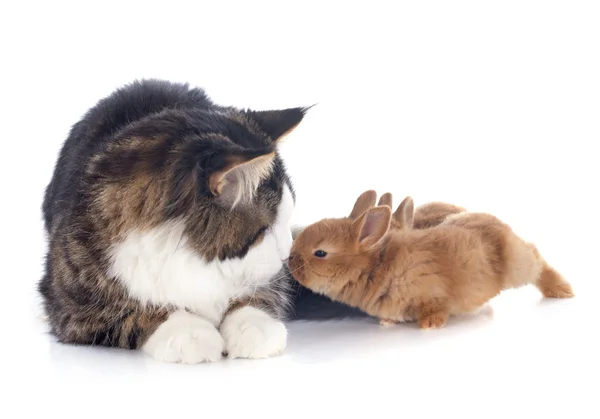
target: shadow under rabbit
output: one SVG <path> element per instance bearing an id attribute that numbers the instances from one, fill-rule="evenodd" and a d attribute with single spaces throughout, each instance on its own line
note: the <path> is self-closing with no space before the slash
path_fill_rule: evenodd
<path id="1" fill-rule="evenodd" d="M 343 319 L 332 321 L 296 321 L 288 323 L 289 335 L 288 348 L 286 352 L 300 362 L 325 362 L 344 357 L 363 357 L 390 349 L 427 346 L 446 339 L 456 337 L 456 334 L 466 335 L 485 328 L 493 318 L 493 309 L 489 304 L 473 312 L 450 317 L 446 325 L 440 329 L 424 330 L 420 329 L 417 322 L 408 322 L 389 325 L 380 325 L 378 320 L 372 317 Z"/>

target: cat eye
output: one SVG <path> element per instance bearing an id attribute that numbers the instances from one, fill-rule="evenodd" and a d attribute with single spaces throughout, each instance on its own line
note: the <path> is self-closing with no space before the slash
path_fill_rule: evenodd
<path id="1" fill-rule="evenodd" d="M 315 250 L 314 256 L 321 258 L 325 257 L 327 254 L 328 253 L 322 250 L 317 250 L 316 252 Z"/>

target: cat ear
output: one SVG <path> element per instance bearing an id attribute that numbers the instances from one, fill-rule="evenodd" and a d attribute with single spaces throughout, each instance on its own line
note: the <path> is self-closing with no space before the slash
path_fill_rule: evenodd
<path id="1" fill-rule="evenodd" d="M 352 219 L 356 219 L 368 209 L 375 206 L 377 195 L 376 191 L 372 190 L 367 191 L 362 193 L 357 199 L 355 203 L 352 211 L 348 217 Z"/>
<path id="2" fill-rule="evenodd" d="M 274 156 L 274 152 L 268 148 L 267 150 L 253 151 L 230 152 L 223 156 L 224 163 L 222 167 L 209 175 L 208 180 L 208 185 L 211 192 L 215 197 L 219 197 L 228 201 L 234 206 L 241 202 L 252 198 L 261 181 L 271 173 Z"/>
<path id="3" fill-rule="evenodd" d="M 381 239 L 385 236 L 389 229 L 391 220 L 391 210 L 388 206 L 372 207 L 365 212 L 357 219 L 353 223 L 358 243 L 361 248 L 368 249 L 379 243 Z"/>
<path id="4" fill-rule="evenodd" d="M 388 193 L 383 194 L 380 198 L 379 203 L 378 201 L 378 206 L 388 206 L 391 210 L 393 200 L 392 199 L 392 194 L 388 192 Z"/>
<path id="5" fill-rule="evenodd" d="M 404 229 L 412 229 L 413 225 L 414 209 L 414 203 L 412 197 L 406 197 L 401 203 L 396 210 L 393 215 L 394 220 L 398 223 L 399 228 Z"/>
<path id="6" fill-rule="evenodd" d="M 286 135 L 296 128 L 302 120 L 310 107 L 306 108 L 299 107 L 280 110 L 252 111 L 247 111 L 246 114 L 253 120 L 254 120 L 261 130 L 270 136 L 273 142 L 277 142 Z"/>

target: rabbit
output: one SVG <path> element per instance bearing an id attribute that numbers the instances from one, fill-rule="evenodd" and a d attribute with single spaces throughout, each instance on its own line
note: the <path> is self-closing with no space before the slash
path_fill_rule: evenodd
<path id="1" fill-rule="evenodd" d="M 431 202 L 422 205 L 416 208 L 414 213 L 413 224 L 413 229 L 421 229 L 433 227 L 439 225 L 450 215 L 466 212 L 465 208 L 451 204 L 442 202 Z M 390 229 L 397 229 L 403 222 L 400 218 L 404 213 L 401 203 L 392 216 Z M 385 205 L 392 208 L 392 194 L 388 192 L 381 196 L 377 206 Z"/>
<path id="2" fill-rule="evenodd" d="M 298 235 L 293 243 L 288 262 L 291 274 L 302 285 L 333 300 L 355 307 L 376 318 L 383 324 L 416 321 L 421 329 L 442 328 L 451 316 L 475 310 L 506 289 L 534 284 L 546 298 L 571 298 L 574 294 L 568 282 L 542 258 L 536 247 L 517 236 L 508 225 L 489 214 L 462 212 L 448 216 L 437 226 L 424 229 L 414 229 L 414 205 L 411 197 L 406 197 L 400 206 L 401 211 L 396 218 L 396 229 L 390 230 L 392 214 L 390 206 L 367 206 L 372 200 L 372 191 L 357 201 L 350 217 L 322 220 L 306 227 Z"/>

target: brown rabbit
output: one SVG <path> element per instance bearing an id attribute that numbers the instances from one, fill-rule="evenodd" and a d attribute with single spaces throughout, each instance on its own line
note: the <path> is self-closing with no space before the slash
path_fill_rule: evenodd
<path id="1" fill-rule="evenodd" d="M 421 229 L 433 227 L 439 225 L 450 215 L 466 212 L 466 209 L 452 204 L 441 202 L 430 202 L 417 207 L 414 212 L 413 229 Z M 404 214 L 403 201 L 392 215 L 391 228 L 393 230 L 397 229 L 399 225 L 403 225 L 402 218 Z M 385 205 L 392 208 L 392 194 L 388 192 L 382 195 L 378 203 L 378 207 Z"/>
<path id="2" fill-rule="evenodd" d="M 434 328 L 443 326 L 450 315 L 468 312 L 478 308 L 505 289 L 531 284 L 535 284 L 545 297 L 566 298 L 574 296 L 570 286 L 541 256 L 535 246 L 521 239 L 505 224 L 492 215 L 468 212 L 451 215 L 436 227 L 418 230 L 413 229 L 413 200 L 408 196 L 401 205 L 402 213 L 396 230 L 390 231 L 392 212 L 387 205 L 367 208 L 359 217 L 354 211 L 349 218 L 326 219 L 306 227 L 297 237 L 292 247 L 288 264 L 293 276 L 304 286 L 335 300 L 360 309 L 386 323 L 418 320 L 420 328 Z"/>

